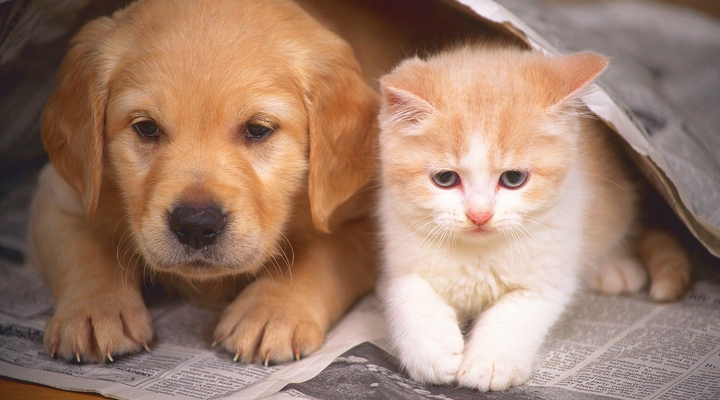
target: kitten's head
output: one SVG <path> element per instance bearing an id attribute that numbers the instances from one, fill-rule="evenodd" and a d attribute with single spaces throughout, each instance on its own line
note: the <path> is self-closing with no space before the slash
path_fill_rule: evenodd
<path id="1" fill-rule="evenodd" d="M 541 54 L 517 49 L 495 49 L 464 47 L 424 60 L 416 58 L 405 61 L 381 81 L 383 103 L 379 117 L 382 130 L 380 140 L 384 196 L 389 196 L 396 212 L 429 230 L 440 228 L 466 232 L 471 237 L 487 237 L 496 232 L 519 229 L 524 222 L 536 220 L 557 203 L 577 154 L 581 109 L 579 95 L 605 68 L 608 60 L 596 54 L 584 53 L 551 58 Z"/>

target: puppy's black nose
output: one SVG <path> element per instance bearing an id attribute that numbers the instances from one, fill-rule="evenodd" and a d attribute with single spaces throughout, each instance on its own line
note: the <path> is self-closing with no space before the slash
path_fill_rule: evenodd
<path id="1" fill-rule="evenodd" d="M 226 226 L 227 219 L 227 215 L 223 213 L 217 204 L 211 203 L 212 204 L 190 205 L 186 204 L 177 206 L 170 214 L 168 223 L 171 231 L 173 232 L 180 242 L 196 249 L 200 249 L 212 245 L 215 241 L 223 232 Z"/>

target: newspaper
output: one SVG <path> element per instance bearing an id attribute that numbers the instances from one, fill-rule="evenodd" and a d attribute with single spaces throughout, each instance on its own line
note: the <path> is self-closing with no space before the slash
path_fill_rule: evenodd
<path id="1" fill-rule="evenodd" d="M 10 182 L 12 192 L 0 191 L 0 375 L 69 390 L 94 392 L 118 399 L 296 398 L 341 399 L 478 399 L 709 399 L 720 398 L 720 264 L 702 248 L 693 249 L 696 282 L 691 292 L 680 302 L 668 304 L 650 303 L 645 295 L 610 297 L 582 291 L 550 333 L 539 353 L 537 367 L 528 384 L 502 392 L 484 394 L 461 388 L 420 385 L 406 377 L 384 339 L 385 328 L 377 299 L 371 294 L 360 302 L 328 335 L 325 346 L 302 361 L 274 366 L 248 365 L 232 362 L 232 355 L 210 346 L 212 332 L 220 312 L 185 301 L 158 300 L 148 304 L 157 334 L 150 351 L 117 358 L 115 362 L 97 365 L 72 363 L 50 359 L 42 344 L 42 331 L 53 310 L 50 290 L 34 272 L 22 263 L 27 248 L 24 240 L 28 200 L 34 188 L 34 177 L 30 174 Z M 479 23 L 497 23 L 537 49 L 551 53 L 592 49 L 614 57 L 598 89 L 585 99 L 591 109 L 615 128 L 640 156 L 651 177 L 692 232 L 712 253 L 719 254 L 720 190 L 719 138 L 711 133 L 720 131 L 720 90 L 720 24 L 707 18 L 664 7 L 624 1 L 597 5 L 579 5 L 513 0 L 444 0 L 479 18 Z M 682 68 L 689 68 L 695 79 L 679 79 Z M 641 62 L 625 55 L 658 59 Z M 650 73 L 638 64 L 656 66 Z"/>
<path id="2" fill-rule="evenodd" d="M 255 398 L 264 397 L 281 389 L 287 383 L 308 380 L 318 373 L 337 356 L 363 341 L 381 339 L 382 330 L 374 330 L 380 324 L 379 315 L 369 302 L 363 302 L 330 333 L 322 350 L 301 361 L 281 366 L 248 365 L 231 361 L 233 356 L 210 346 L 212 330 L 219 317 L 219 311 L 201 307 L 186 301 L 179 301 L 149 306 L 157 337 L 150 351 L 120 358 L 109 364 L 79 364 L 50 358 L 42 345 L 42 329 L 52 313 L 52 299 L 47 288 L 37 273 L 27 268 L 0 261 L 0 276 L 6 278 L 0 284 L 0 351 L 0 375 L 65 389 L 96 392 L 110 397 L 130 399 L 160 399 Z"/>
<path id="3" fill-rule="evenodd" d="M 70 390 L 92 391 L 111 397 L 125 399 L 186 399 L 311 398 L 332 400 L 363 399 L 475 399 L 479 398 L 598 399 L 700 399 L 720 398 L 720 275 L 717 270 L 713 279 L 698 282 L 682 302 L 661 304 L 648 301 L 646 294 L 614 297 L 581 291 L 549 334 L 538 356 L 538 365 L 529 383 L 502 393 L 483 394 L 468 389 L 445 386 L 424 386 L 406 377 L 384 340 L 385 325 L 378 301 L 374 295 L 367 296 L 329 333 L 326 344 L 316 353 L 298 362 L 276 366 L 247 365 L 233 362 L 231 355 L 210 346 L 212 329 L 220 313 L 183 301 L 149 306 L 158 337 L 150 351 L 123 357 L 109 364 L 74 364 L 49 358 L 42 344 L 42 330 L 52 311 L 51 296 L 34 271 L 8 263 L 0 263 L 0 310 L 0 375 Z"/>

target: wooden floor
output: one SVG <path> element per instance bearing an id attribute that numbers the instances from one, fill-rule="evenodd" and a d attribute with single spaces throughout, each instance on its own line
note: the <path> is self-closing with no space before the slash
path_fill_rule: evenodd
<path id="1" fill-rule="evenodd" d="M 97 394 L 93 394 L 65 391 L 44 386 L 11 380 L 0 376 L 0 396 L 2 399 L 15 400 L 33 400 L 44 399 L 53 400 L 94 400 L 106 398 Z"/>

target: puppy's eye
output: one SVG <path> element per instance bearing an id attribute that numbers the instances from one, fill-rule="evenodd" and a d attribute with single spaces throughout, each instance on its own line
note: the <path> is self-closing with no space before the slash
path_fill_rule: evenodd
<path id="1" fill-rule="evenodd" d="M 143 120 L 133 123 L 132 125 L 137 134 L 146 139 L 157 139 L 160 134 L 160 130 L 158 124 L 151 120 Z"/>
<path id="2" fill-rule="evenodd" d="M 246 123 L 246 130 L 245 134 L 246 138 L 253 140 L 260 140 L 264 139 L 271 134 L 274 130 L 272 127 L 265 124 L 257 123 Z"/>

